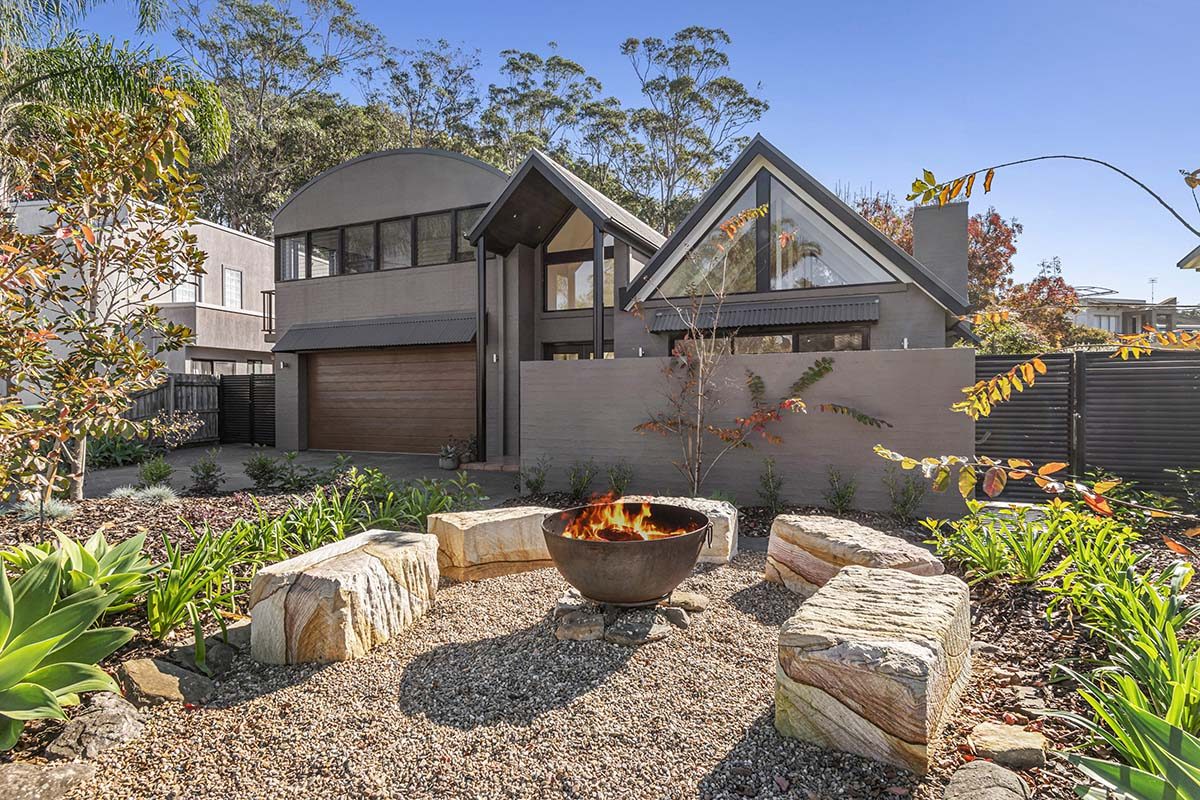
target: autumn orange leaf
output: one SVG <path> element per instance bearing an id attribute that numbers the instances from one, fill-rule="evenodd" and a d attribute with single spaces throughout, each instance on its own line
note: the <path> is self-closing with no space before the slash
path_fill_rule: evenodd
<path id="1" fill-rule="evenodd" d="M 1040 476 L 1047 476 L 1067 468 L 1069 464 L 1062 462 L 1049 462 L 1038 468 L 1037 473 Z"/>
<path id="2" fill-rule="evenodd" d="M 1164 543 L 1172 552 L 1194 558 L 1200 558 L 1200 556 L 1191 548 L 1173 539 L 1165 534 L 1160 535 Z"/>
<path id="3" fill-rule="evenodd" d="M 1113 516 L 1113 511 L 1107 499 L 1101 496 L 1089 492 L 1082 494 L 1087 505 L 1097 514 L 1105 517 L 1109 517 Z"/>

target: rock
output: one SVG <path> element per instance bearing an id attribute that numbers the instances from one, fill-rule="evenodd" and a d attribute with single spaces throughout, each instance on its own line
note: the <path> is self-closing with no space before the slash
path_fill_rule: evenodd
<path id="1" fill-rule="evenodd" d="M 124 662 L 118 670 L 117 677 L 127 698 L 139 707 L 172 702 L 195 704 L 203 703 L 211 694 L 213 687 L 212 681 L 201 675 L 164 660 L 141 658 Z"/>
<path id="2" fill-rule="evenodd" d="M 688 614 L 682 607 L 674 606 L 667 606 L 660 609 L 659 613 L 671 624 L 680 629 L 687 629 L 690 625 L 690 618 Z"/>
<path id="3" fill-rule="evenodd" d="M 251 643 L 251 621 L 248 617 L 226 626 L 224 638 L 218 632 L 216 639 L 224 642 L 235 649 L 240 651 L 249 650 Z"/>
<path id="4" fill-rule="evenodd" d="M 977 760 L 965 764 L 954 772 L 945 791 L 944 800 L 1028 800 L 1029 796 L 1028 788 L 1018 775 L 992 762 Z"/>
<path id="5" fill-rule="evenodd" d="M 685 611 L 693 613 L 697 613 L 705 611 L 709 607 L 710 601 L 708 597 L 698 593 L 675 590 L 670 595 L 665 604 L 668 606 L 681 608 Z"/>
<path id="6" fill-rule="evenodd" d="M 574 596 L 567 594 L 560 598 L 556 604 L 554 611 L 554 619 L 560 619 L 572 612 L 583 611 L 589 609 L 595 609 L 599 607 L 596 604 L 584 599 L 576 593 Z"/>
<path id="7" fill-rule="evenodd" d="M 477 580 L 536 569 L 553 567 L 541 527 L 544 517 L 559 510 L 550 508 L 526 506 L 429 515 L 427 531 L 438 538 L 438 563 L 442 575 L 457 581 Z"/>
<path id="8" fill-rule="evenodd" d="M 94 758 L 99 752 L 134 739 L 141 735 L 144 725 L 143 718 L 136 708 L 121 696 L 110 692 L 105 692 L 94 695 L 88 709 L 67 722 L 62 731 L 46 748 L 46 757 L 54 759 L 73 760 Z"/>
<path id="9" fill-rule="evenodd" d="M 785 586 L 794 592 L 807 596 L 834 577 L 842 567 L 849 565 L 893 569 L 924 576 L 943 575 L 945 565 L 933 554 L 909 542 L 848 520 L 825 516 L 781 515 L 774 520 L 768 544 L 765 579 Z"/>
<path id="10" fill-rule="evenodd" d="M 724 564 L 729 562 L 738 552 L 737 510 L 731 503 L 703 498 L 679 497 L 662 497 L 647 495 L 634 495 L 620 498 L 624 501 L 660 503 L 685 507 L 705 514 L 712 526 L 712 535 L 701 551 L 698 562 Z"/>
<path id="11" fill-rule="evenodd" d="M 971 653 L 977 655 L 986 655 L 993 656 L 1001 654 L 1000 648 L 995 644 L 981 640 L 974 640 L 971 644 Z"/>
<path id="12" fill-rule="evenodd" d="M 222 642 L 218 635 L 204 640 L 205 648 L 204 667 L 196 664 L 194 642 L 180 645 L 171 649 L 166 656 L 168 660 L 186 669 L 203 673 L 213 677 L 218 677 L 227 673 L 232 666 L 237 651 L 231 646 Z"/>
<path id="13" fill-rule="evenodd" d="M 807 600 L 781 628 L 777 671 L 775 727 L 781 734 L 892 764 L 923 774 L 928 768 L 929 743 L 952 712 L 969 677 L 969 593 L 966 585 L 954 576 L 923 577 L 896 570 L 847 566 Z"/>
<path id="14" fill-rule="evenodd" d="M 439 577 L 437 537 L 428 534 L 372 530 L 329 544 L 301 556 L 264 567 L 255 575 L 250 593 L 251 633 L 251 656 L 263 663 L 333 662 L 356 658 L 407 629 L 433 605 Z"/>
<path id="15" fill-rule="evenodd" d="M 604 632 L 605 641 L 626 646 L 637 646 L 665 638 L 672 630 L 671 624 L 667 623 L 652 609 L 639 609 L 623 612 L 612 622 L 608 624 Z"/>
<path id="16" fill-rule="evenodd" d="M 1015 706 L 1017 710 L 1037 714 L 1043 711 L 1047 708 L 1046 702 L 1039 690 L 1034 687 L 1026 686 L 1014 686 L 1012 688 L 1015 695 Z"/>
<path id="17" fill-rule="evenodd" d="M 600 613 L 589 613 L 585 611 L 576 610 L 568 613 L 561 617 L 555 629 L 555 635 L 560 640 L 583 641 L 596 640 L 604 637 L 605 629 L 604 615 Z"/>
<path id="18" fill-rule="evenodd" d="M 1017 726 L 985 722 L 975 726 L 970 737 L 977 755 L 991 759 L 999 764 L 1019 770 L 1043 767 L 1046 762 L 1045 752 L 1046 738 L 1041 733 L 1025 730 Z"/>
<path id="19" fill-rule="evenodd" d="M 97 769 L 94 765 L 75 762 L 59 763 L 43 766 L 22 761 L 0 765 L 0 798 L 7 800 L 56 800 L 87 781 L 91 780 Z"/>

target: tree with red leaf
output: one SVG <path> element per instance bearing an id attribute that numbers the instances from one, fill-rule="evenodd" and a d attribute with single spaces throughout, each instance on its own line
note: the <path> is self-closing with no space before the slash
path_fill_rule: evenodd
<path id="1" fill-rule="evenodd" d="M 1061 260 L 1057 257 L 1040 262 L 1038 275 L 1029 282 L 1014 285 L 1002 299 L 1001 304 L 1016 315 L 1053 349 L 1069 345 L 1073 327 L 1071 316 L 1078 310 L 1079 300 L 1077 292 L 1062 276 Z"/>

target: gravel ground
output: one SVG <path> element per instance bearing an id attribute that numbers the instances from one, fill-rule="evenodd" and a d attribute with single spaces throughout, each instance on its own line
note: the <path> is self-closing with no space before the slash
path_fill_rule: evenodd
<path id="1" fill-rule="evenodd" d="M 554 570 L 544 570 L 475 583 L 444 584 L 433 611 L 401 638 L 356 661 L 320 667 L 268 667 L 241 660 L 208 706 L 191 711 L 175 705 L 153 708 L 142 739 L 98 757 L 99 774 L 76 798 L 250 798 L 275 797 L 504 798 L 724 798 L 731 797 L 868 798 L 909 795 L 915 788 L 909 773 L 776 736 L 772 725 L 774 669 L 779 624 L 794 612 L 799 600 L 780 587 L 761 582 L 763 555 L 747 553 L 728 566 L 696 574 L 682 587 L 710 595 L 713 607 L 688 630 L 634 650 L 602 642 L 558 642 L 553 636 L 548 612 L 566 586 Z"/>

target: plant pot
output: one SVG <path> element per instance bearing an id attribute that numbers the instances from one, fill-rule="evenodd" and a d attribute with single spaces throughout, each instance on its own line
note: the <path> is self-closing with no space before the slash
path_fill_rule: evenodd
<path id="1" fill-rule="evenodd" d="M 456 470 L 459 466 L 459 459 L 455 456 L 439 456 L 438 465 L 442 470 Z"/>

